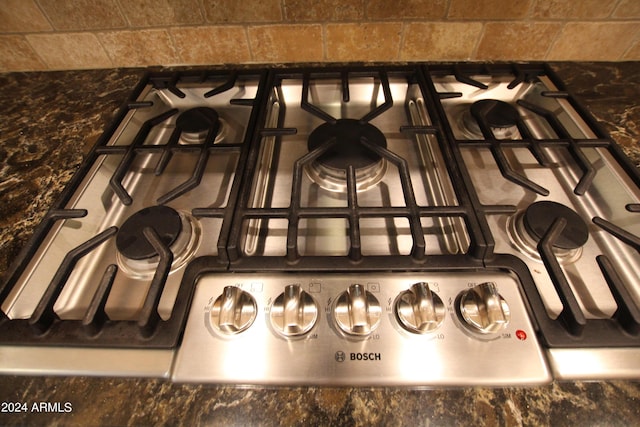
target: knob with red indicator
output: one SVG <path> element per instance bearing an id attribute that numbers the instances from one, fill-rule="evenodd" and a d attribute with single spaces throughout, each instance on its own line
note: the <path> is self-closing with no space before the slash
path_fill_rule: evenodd
<path id="1" fill-rule="evenodd" d="M 511 317 L 509 307 L 503 297 L 499 294 L 495 283 L 487 282 L 474 286 L 461 294 L 458 306 L 458 311 L 463 322 L 470 330 L 484 334 L 496 333 L 507 327 Z"/>

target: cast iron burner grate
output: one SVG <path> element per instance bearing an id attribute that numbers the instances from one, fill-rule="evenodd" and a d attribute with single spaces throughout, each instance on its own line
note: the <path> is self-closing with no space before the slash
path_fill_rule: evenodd
<path id="1" fill-rule="evenodd" d="M 181 215 L 171 208 L 163 205 L 187 193 L 200 184 L 209 156 L 216 152 L 235 153 L 240 157 L 233 176 L 240 176 L 248 151 L 248 143 L 215 144 L 221 122 L 215 109 L 208 107 L 189 109 L 182 112 L 177 108 L 170 108 L 138 125 L 136 134 L 125 144 L 108 145 L 112 139 L 117 139 L 120 126 L 125 122 L 129 113 L 141 109 L 153 109 L 155 102 L 143 100 L 147 89 L 166 90 L 179 99 L 187 98 L 184 90 L 197 86 L 211 89 L 202 94 L 203 101 L 232 89 L 241 73 L 235 72 L 194 72 L 148 73 L 139 83 L 65 189 L 55 207 L 48 212 L 8 275 L 9 279 L 0 289 L 0 301 L 5 300 L 43 241 L 58 222 L 88 216 L 86 209 L 66 209 L 66 205 L 81 187 L 85 178 L 102 158 L 114 157 L 120 159 L 108 183 L 120 203 L 125 206 L 132 205 L 133 199 L 122 183 L 137 155 L 159 154 L 155 169 L 156 176 L 163 174 L 174 153 L 197 153 L 197 161 L 189 178 L 156 200 L 157 206 L 146 207 L 133 215 L 120 227 L 110 226 L 67 253 L 29 319 L 11 319 L 3 312 L 0 318 L 0 342 L 8 344 L 118 348 L 174 348 L 179 344 L 189 307 L 194 283 L 202 272 L 224 270 L 227 265 L 225 245 L 231 222 L 231 214 L 239 189 L 239 180 L 233 180 L 226 207 L 194 207 L 190 215 L 196 218 L 219 218 L 223 224 L 218 237 L 218 255 L 192 259 L 184 270 L 169 319 L 161 318 L 158 309 L 163 290 L 174 259 L 171 246 L 182 231 Z M 115 278 L 123 269 L 114 263 L 106 267 L 88 308 L 80 320 L 60 319 L 54 310 L 54 306 L 74 268 L 83 258 L 111 239 L 116 240 L 116 245 L 128 260 L 156 259 L 143 305 L 133 320 L 111 320 L 105 309 Z M 250 136 L 258 111 L 256 100 L 262 97 L 266 72 L 245 72 L 242 77 L 259 84 L 255 98 L 230 99 L 228 103 L 253 109 L 245 132 Z M 176 117 L 174 130 L 163 145 L 144 144 L 152 131 Z M 179 143 L 181 134 L 189 134 L 196 139 L 186 146 Z"/>
<path id="2" fill-rule="evenodd" d="M 289 106 L 279 100 L 276 102 L 280 111 L 276 126 L 267 124 L 261 129 L 246 169 L 245 183 L 259 183 L 260 189 L 246 188 L 235 210 L 234 225 L 229 242 L 228 251 L 232 269 L 242 271 L 259 269 L 289 271 L 334 271 L 338 269 L 356 269 L 372 271 L 413 268 L 477 268 L 480 264 L 485 247 L 465 190 L 457 186 L 463 182 L 457 176 L 457 168 L 446 143 L 442 143 L 440 127 L 430 96 L 416 95 L 425 101 L 431 122 L 414 121 L 406 110 L 407 106 L 402 107 L 405 123 L 398 123 L 397 132 L 407 138 L 407 145 L 427 136 L 436 138 L 444 160 L 443 171 L 453 176 L 451 183 L 457 202 L 426 205 L 418 205 L 408 161 L 389 149 L 386 131 L 381 135 L 372 121 L 377 118 L 383 120 L 389 109 L 395 108 L 389 76 L 419 87 L 423 84 L 422 77 L 415 68 L 389 67 L 374 69 L 352 67 L 332 69 L 327 68 L 317 72 L 305 69 L 284 70 L 275 73 L 270 84 L 270 91 L 277 94 L 283 92 L 282 82 L 289 79 L 301 82 L 300 108 L 312 116 L 309 120 L 319 119 L 324 122 L 312 130 L 307 141 L 308 151 L 292 162 L 290 202 L 287 208 L 254 205 L 254 196 L 266 186 L 264 198 L 274 190 L 253 173 L 263 168 L 270 171 L 278 160 L 270 160 L 267 166 L 260 164 L 261 142 L 268 140 L 274 154 L 279 152 L 282 139 L 299 133 L 296 127 L 285 127 L 287 110 L 299 105 Z M 397 218 L 406 219 L 412 245 L 408 254 L 363 255 L 361 221 L 368 218 L 381 219 L 390 223 Z M 352 78 L 371 82 L 374 94 L 368 104 L 371 108 L 360 117 L 334 116 L 309 100 L 312 83 L 334 85 L 337 79 L 340 101 L 344 108 L 352 100 L 350 83 Z M 299 248 L 300 222 L 320 220 L 344 220 L 347 246 L 346 255 L 303 254 Z M 369 191 L 366 182 L 360 175 L 362 169 L 375 168 L 386 163 L 397 177 L 403 200 L 403 205 L 386 206 L 364 205 L 359 202 L 360 195 Z M 255 224 L 262 224 L 259 229 L 270 220 L 287 220 L 285 255 L 247 256 L 243 251 L 243 231 Z M 327 176 L 316 177 L 312 171 L 320 164 L 325 169 L 333 168 L 340 181 L 340 197 L 344 197 L 346 206 L 306 206 L 302 201 L 305 172 L 315 184 Z M 424 219 L 447 224 L 459 221 L 464 233 L 470 233 L 470 243 L 462 252 L 427 255 L 425 235 L 432 233 L 423 224 Z"/>
<path id="3" fill-rule="evenodd" d="M 549 190 L 511 168 L 503 149 L 527 147 L 541 167 L 549 168 L 553 166 L 541 148 L 566 150 L 575 163 L 579 175 L 571 197 L 582 198 L 589 190 L 596 175 L 596 170 L 582 150 L 588 148 L 606 149 L 635 185 L 640 187 L 640 175 L 621 150 L 586 110 L 577 103 L 548 66 L 531 64 L 458 64 L 429 66 L 425 68 L 433 94 L 440 99 L 439 109 L 448 139 L 455 143 L 453 149 L 458 162 L 463 163 L 461 149 L 489 149 L 503 177 L 535 195 L 548 196 Z M 510 268 L 519 276 L 539 327 L 542 341 L 550 348 L 625 347 L 640 347 L 640 311 L 608 256 L 600 255 L 594 260 L 605 278 L 618 309 L 611 318 L 587 319 L 579 304 L 559 261 L 558 251 L 577 250 L 588 240 L 586 220 L 565 206 L 547 202 L 533 203 L 522 219 L 524 227 L 533 238 L 535 247 L 562 303 L 563 309 L 557 319 L 550 318 L 526 263 L 509 261 L 514 256 L 493 253 L 494 241 L 487 217 L 493 215 L 515 216 L 519 209 L 513 205 L 486 205 L 481 203 L 477 195 L 471 190 L 470 195 L 479 221 L 490 250 L 485 259 L 485 266 Z M 500 102 L 489 100 L 473 105 L 470 113 L 475 118 L 484 140 L 466 140 L 455 138 L 442 103 L 446 100 L 461 97 L 462 92 L 437 92 L 431 78 L 451 75 L 460 83 L 484 91 L 490 87 L 479 81 L 482 75 L 513 80 L 506 86 L 511 90 L 523 83 L 537 82 L 543 76 L 559 89 L 543 91 L 540 96 L 544 98 L 554 98 L 566 102 L 595 136 L 582 138 L 573 137 L 557 116 L 557 112 L 523 99 L 516 99 L 515 104 L 540 118 L 554 134 L 553 138 L 536 139 L 522 118 Z M 633 235 L 622 228 L 600 217 L 593 217 L 591 222 L 640 252 L 640 237 Z M 510 124 L 514 119 L 521 138 L 516 140 L 497 139 L 491 125 Z M 468 188 L 473 188 L 468 171 L 461 169 Z M 636 203 L 626 207 L 629 212 L 638 212 Z"/>

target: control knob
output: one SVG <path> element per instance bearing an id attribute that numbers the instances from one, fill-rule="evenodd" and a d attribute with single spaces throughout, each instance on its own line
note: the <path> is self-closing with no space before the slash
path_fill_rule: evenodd
<path id="1" fill-rule="evenodd" d="M 313 298 L 298 285 L 286 285 L 284 292 L 279 295 L 273 302 L 270 312 L 271 323 L 275 330 L 286 337 L 292 337 L 304 335 L 312 329 L 318 318 L 318 307 Z"/>
<path id="2" fill-rule="evenodd" d="M 439 296 L 431 291 L 427 283 L 420 282 L 414 284 L 407 290 L 401 293 L 396 300 L 394 309 L 397 318 L 401 326 L 408 331 L 413 333 L 422 334 L 430 332 L 438 328 L 441 324 L 445 316 L 445 308 L 443 303 Z"/>
<path id="3" fill-rule="evenodd" d="M 344 332 L 349 335 L 364 336 L 369 335 L 379 325 L 381 317 L 381 307 L 375 296 L 359 284 L 352 284 L 346 291 L 340 294 L 336 300 L 334 311 L 334 315 L 337 326 Z"/>
<path id="4" fill-rule="evenodd" d="M 221 294 L 215 301 L 210 312 L 211 324 L 220 331 L 226 334 L 236 334 L 245 330 L 251 326 L 255 319 L 257 314 L 257 307 L 255 299 L 247 292 L 235 286 L 226 286 Z"/>
<path id="5" fill-rule="evenodd" d="M 498 292 L 496 285 L 492 281 L 474 286 L 462 293 L 459 302 L 459 312 L 464 322 L 472 331 L 479 332 L 483 334 L 495 333 L 505 328 L 508 324 L 510 320 L 510 311 L 506 302 Z"/>

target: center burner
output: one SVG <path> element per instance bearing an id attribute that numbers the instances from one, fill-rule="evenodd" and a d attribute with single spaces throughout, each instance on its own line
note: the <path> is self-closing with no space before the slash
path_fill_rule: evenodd
<path id="1" fill-rule="evenodd" d="M 558 218 L 565 218 L 566 224 L 560 235 L 553 243 L 554 251 L 560 261 L 573 262 L 580 256 L 582 247 L 587 242 L 589 235 L 588 227 L 584 220 L 572 209 L 562 204 L 550 201 L 539 201 L 528 206 L 526 210 L 508 223 L 509 235 L 518 248 L 534 258 L 540 260 L 537 245 Z"/>
<path id="2" fill-rule="evenodd" d="M 326 144 L 333 145 L 305 168 L 311 180 L 326 190 L 337 192 L 347 192 L 347 170 L 351 165 L 355 170 L 357 191 L 364 191 L 376 185 L 384 176 L 387 167 L 385 159 L 363 144 L 363 140 L 380 148 L 387 148 L 387 143 L 384 134 L 376 127 L 370 123 L 352 119 L 339 119 L 332 123 L 327 122 L 319 126 L 310 133 L 308 140 L 308 148 L 310 152 L 321 148 Z"/>
<path id="3" fill-rule="evenodd" d="M 185 214 L 167 206 L 152 206 L 143 209 L 133 214 L 122 224 L 116 236 L 117 259 L 119 264 L 125 272 L 134 277 L 145 277 L 153 275 L 159 261 L 159 255 L 145 236 L 144 229 L 148 227 L 153 229 L 165 245 L 169 247 L 174 256 L 171 272 L 178 269 L 194 256 L 200 240 L 200 228 L 195 219 Z"/>
<path id="4" fill-rule="evenodd" d="M 510 139 L 519 138 L 519 133 L 517 127 L 519 116 L 517 109 L 507 102 L 491 99 L 485 99 L 474 102 L 462 115 L 461 121 L 462 127 L 468 136 L 475 139 L 479 139 L 484 137 L 478 121 L 484 120 L 489 127 L 496 139 Z"/>
<path id="5" fill-rule="evenodd" d="M 204 142 L 209 132 L 214 132 L 216 136 L 215 144 L 223 138 L 226 128 L 215 109 L 208 107 L 196 107 L 183 112 L 176 118 L 176 126 L 181 130 L 180 141 L 183 144 L 198 144 Z"/>

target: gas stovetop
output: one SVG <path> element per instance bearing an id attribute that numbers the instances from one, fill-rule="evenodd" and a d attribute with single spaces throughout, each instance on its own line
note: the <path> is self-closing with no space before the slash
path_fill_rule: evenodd
<path id="1" fill-rule="evenodd" d="M 575 100 L 551 70 L 544 64 L 440 64 L 432 65 L 149 73 L 139 84 L 16 261 L 1 291 L 0 350 L 4 372 L 26 373 L 159 376 L 182 382 L 254 384 L 404 385 L 408 386 L 536 384 L 558 379 L 640 378 L 640 175 L 596 122 Z"/>

